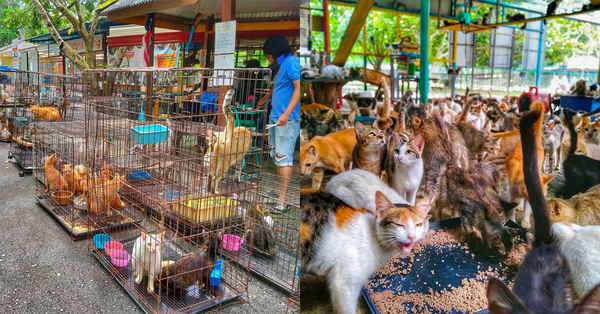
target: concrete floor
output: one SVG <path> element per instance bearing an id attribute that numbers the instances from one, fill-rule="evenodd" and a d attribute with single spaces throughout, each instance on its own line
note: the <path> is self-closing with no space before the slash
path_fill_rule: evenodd
<path id="1" fill-rule="evenodd" d="M 130 297 L 88 251 L 86 240 L 74 242 L 58 222 L 41 207 L 37 206 L 34 200 L 35 188 L 32 176 L 18 177 L 19 167 L 12 161 L 0 170 L 0 268 L 0 313 L 143 313 Z M 249 286 L 249 302 L 231 305 L 223 308 L 217 313 L 285 313 L 287 305 L 288 297 L 250 275 Z M 8 145 L 0 143 L 0 160 L 7 160 Z"/>

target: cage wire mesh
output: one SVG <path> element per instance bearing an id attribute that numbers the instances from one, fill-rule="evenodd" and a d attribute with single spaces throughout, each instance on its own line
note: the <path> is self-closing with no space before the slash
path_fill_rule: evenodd
<path id="1" fill-rule="evenodd" d="M 67 76 L 24 71 L 14 72 L 14 77 L 11 81 L 13 94 L 12 107 L 2 113 L 3 119 L 6 123 L 8 131 L 13 142 L 9 152 L 9 158 L 14 157 L 16 162 L 20 165 L 22 170 L 18 175 L 22 176 L 24 171 L 34 170 L 33 146 L 36 132 L 35 122 L 40 121 L 83 121 L 84 117 L 83 108 L 83 85 L 80 77 Z"/>
<path id="2" fill-rule="evenodd" d="M 268 92 L 263 80 L 265 69 L 216 70 L 192 68 L 158 69 L 157 68 L 88 70 L 84 74 L 86 85 L 86 158 L 87 178 L 90 183 L 88 224 L 99 227 L 99 232 L 90 232 L 88 239 L 93 253 L 146 312 L 156 313 L 189 312 L 201 311 L 247 294 L 254 221 L 248 212 L 256 209 L 261 175 L 261 161 L 266 149 L 265 112 L 256 106 Z M 97 240 L 104 234 L 123 245 L 116 257 L 107 255 Z M 117 226 L 111 225 L 108 218 L 119 215 L 130 222 Z M 153 268 L 160 260 L 161 270 Z M 146 279 L 139 277 L 141 270 L 146 274 Z"/>

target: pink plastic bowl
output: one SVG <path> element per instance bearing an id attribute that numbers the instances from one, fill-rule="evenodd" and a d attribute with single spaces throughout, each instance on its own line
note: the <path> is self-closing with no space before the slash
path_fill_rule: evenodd
<path id="1" fill-rule="evenodd" d="M 241 245 L 244 241 L 243 239 L 235 235 L 229 234 L 224 234 L 222 238 L 223 242 L 223 247 L 228 250 L 234 251 L 238 251 Z"/>
<path id="2" fill-rule="evenodd" d="M 105 253 L 110 256 L 111 256 L 111 252 L 117 250 L 122 250 L 123 248 L 123 244 L 117 241 L 107 241 L 109 242 L 105 242 L 104 245 Z"/>
<path id="3" fill-rule="evenodd" d="M 114 266 L 119 267 L 126 267 L 130 261 L 131 257 L 126 251 L 122 250 L 115 250 L 111 251 L 111 262 Z"/>

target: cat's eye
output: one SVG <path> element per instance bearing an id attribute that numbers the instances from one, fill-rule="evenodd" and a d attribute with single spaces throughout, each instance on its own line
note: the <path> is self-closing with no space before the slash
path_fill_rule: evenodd
<path id="1" fill-rule="evenodd" d="M 369 132 L 371 133 L 368 135 L 375 136 L 377 135 L 373 132 Z"/>
<path id="2" fill-rule="evenodd" d="M 399 154 L 400 153 L 399 149 L 395 149 L 394 152 L 394 154 Z"/>
<path id="3" fill-rule="evenodd" d="M 420 227 L 424 224 L 423 223 L 420 223 L 416 224 L 416 227 Z"/>
<path id="4" fill-rule="evenodd" d="M 309 167 L 311 166 L 311 163 L 307 163 L 306 166 Z"/>
<path id="5" fill-rule="evenodd" d="M 407 150 L 406 153 L 406 154 L 410 154 L 415 153 L 411 150 Z"/>
<path id="6" fill-rule="evenodd" d="M 404 228 L 404 225 L 393 222 L 393 224 L 397 226 L 397 227 L 401 227 Z"/>

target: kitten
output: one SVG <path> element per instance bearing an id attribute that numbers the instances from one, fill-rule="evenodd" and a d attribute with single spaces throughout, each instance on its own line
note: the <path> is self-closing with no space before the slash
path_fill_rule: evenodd
<path id="1" fill-rule="evenodd" d="M 312 189 L 319 189 L 324 175 L 324 170 L 331 170 L 337 173 L 343 172 L 347 170 L 349 165 L 352 161 L 352 151 L 357 142 L 354 128 L 344 130 L 329 134 L 325 136 L 316 136 L 300 148 L 300 175 L 310 175 L 314 170 L 312 185 Z"/>
<path id="2" fill-rule="evenodd" d="M 425 144 L 422 134 L 417 135 L 413 140 L 409 142 L 408 136 L 394 132 L 392 136 L 388 141 L 387 156 L 384 166 L 386 173 L 389 186 L 405 199 L 411 204 L 415 203 L 416 197 L 423 175 L 424 169 L 422 155 Z"/>
<path id="3" fill-rule="evenodd" d="M 454 161 L 450 161 L 439 188 L 439 195 L 436 201 L 434 216 L 436 220 L 441 220 L 443 208 L 452 208 L 454 212 L 453 216 L 460 216 L 462 231 L 470 238 L 474 237 L 473 227 L 480 231 L 485 251 L 503 256 L 512 249 L 513 243 L 512 239 L 519 234 L 519 229 L 504 227 L 506 213 L 518 204 L 511 204 L 499 198 L 499 193 L 494 193 L 498 188 L 494 175 L 499 176 L 499 171 L 495 171 L 490 167 L 491 171 L 477 172 L 473 175 L 465 170 L 458 167 Z M 452 144 L 447 131 L 442 125 L 442 132 L 447 136 L 441 149 L 452 151 Z"/>
<path id="4" fill-rule="evenodd" d="M 330 64 L 330 65 L 325 66 L 322 70 L 322 76 L 325 78 L 335 80 L 343 80 L 347 77 L 348 77 L 350 73 L 349 69 Z"/>
<path id="5" fill-rule="evenodd" d="M 373 173 L 379 177 L 381 174 L 382 166 L 385 155 L 385 136 L 383 131 L 378 128 L 376 122 L 372 127 L 364 126 L 359 122 L 355 122 L 355 130 L 357 142 L 352 151 L 352 168 L 366 170 Z"/>
<path id="6" fill-rule="evenodd" d="M 402 51 L 402 47 L 403 39 L 400 39 L 402 40 L 389 44 L 391 43 L 386 43 L 385 45 L 390 55 L 396 54 L 400 54 Z"/>
<path id="7" fill-rule="evenodd" d="M 525 257 L 514 282 L 513 292 L 501 281 L 494 278 L 490 279 L 487 292 L 490 314 L 509 313 L 567 313 L 573 308 L 572 299 L 572 288 L 569 264 L 552 239 L 551 230 L 547 206 L 544 195 L 545 194 L 539 172 L 539 138 L 538 133 L 543 114 L 539 111 L 526 112 L 521 121 L 523 168 L 525 172 L 525 183 L 535 218 L 535 239 L 532 250 Z"/>
<path id="8" fill-rule="evenodd" d="M 253 204 L 247 212 L 249 218 L 253 220 L 247 224 L 247 228 L 245 236 L 246 243 L 252 243 L 253 248 L 269 256 L 274 256 L 278 251 L 278 247 L 275 241 L 273 229 L 273 220 L 270 215 L 270 211 L 257 204 Z"/>
<path id="9" fill-rule="evenodd" d="M 215 266 L 220 243 L 220 239 L 214 238 L 209 240 L 209 243 L 195 253 L 190 254 L 183 257 L 179 260 L 164 267 L 160 272 L 161 284 L 168 289 L 169 294 L 175 295 L 175 291 L 185 296 L 185 290 L 197 282 L 200 287 L 204 286 L 205 291 L 210 292 L 210 280 L 211 274 Z"/>
<path id="10" fill-rule="evenodd" d="M 64 164 L 66 165 L 61 165 L 61 169 L 65 179 L 69 187 L 69 191 L 73 192 L 75 194 L 79 194 L 83 193 L 83 188 L 81 182 L 82 177 L 81 176 L 80 171 L 73 171 L 73 164 Z M 85 169 L 81 170 L 85 173 Z"/>
<path id="11" fill-rule="evenodd" d="M 479 130 L 474 126 L 465 122 L 460 122 L 455 125 L 461 133 L 465 141 L 467 149 L 473 154 L 478 162 L 480 162 L 488 156 L 495 156 L 500 150 L 501 138 L 488 135 L 483 131 Z"/>
<path id="12" fill-rule="evenodd" d="M 560 250 L 565 257 L 570 266 L 575 297 L 575 303 L 579 303 L 596 285 L 600 286 L 600 225 L 595 225 L 581 226 L 576 224 L 566 223 L 555 223 L 552 227 L 552 232 Z"/>
<path id="13" fill-rule="evenodd" d="M 559 198 L 568 199 L 578 193 L 587 191 L 590 188 L 600 183 L 600 161 L 583 155 L 576 155 L 575 153 L 577 149 L 577 133 L 576 133 L 571 119 L 571 115 L 567 113 L 566 122 L 569 128 L 571 140 L 571 144 L 567 158 L 563 163 L 563 171 L 565 180 L 564 184 L 556 194 Z"/>
<path id="14" fill-rule="evenodd" d="M 355 208 L 361 208 L 373 213 L 376 213 L 375 191 L 381 191 L 393 204 L 409 204 L 406 198 L 400 195 L 386 184 L 377 176 L 370 172 L 359 169 L 353 169 L 334 176 L 327 184 L 326 191 L 330 193 L 348 205 Z"/>
<path id="15" fill-rule="evenodd" d="M 562 160 L 561 152 L 563 138 L 565 135 L 566 130 L 564 128 L 561 123 L 555 123 L 555 121 L 551 121 L 548 125 L 544 125 L 542 129 L 542 143 L 544 150 L 544 154 L 548 153 L 549 156 L 548 161 L 550 168 L 550 173 L 554 170 L 559 170 L 560 161 Z M 545 173 L 546 170 L 546 158 L 544 157 L 543 165 L 542 168 Z"/>
<path id="16" fill-rule="evenodd" d="M 134 243 L 132 255 L 132 263 L 134 267 L 134 274 L 136 284 L 140 285 L 146 275 L 148 276 L 147 284 L 148 283 L 147 289 L 148 293 L 154 293 L 154 279 L 159 278 L 162 267 L 162 244 L 164 236 L 164 231 L 159 234 L 147 234 L 143 231 L 141 231 L 141 236 L 137 238 L 135 243 Z"/>
<path id="17" fill-rule="evenodd" d="M 498 126 L 498 130 L 501 132 L 511 131 L 516 129 L 515 125 L 518 125 L 518 116 L 516 113 L 506 112 L 501 108 L 500 108 L 497 103 L 493 105 L 495 110 L 494 110 L 498 115 L 498 120 L 496 124 Z"/>
<path id="18" fill-rule="evenodd" d="M 590 225 L 600 225 L 600 185 L 596 185 L 584 193 L 580 193 L 568 199 L 552 199 L 548 201 L 548 206 L 550 210 L 550 218 L 552 222 L 567 222 L 585 226 Z"/>
<path id="19" fill-rule="evenodd" d="M 586 120 L 584 120 L 581 127 L 583 135 L 583 140 L 586 144 L 587 150 L 587 156 L 600 161 L 600 120 L 595 121 L 597 122 L 592 123 Z"/>
<path id="20" fill-rule="evenodd" d="M 441 121 L 439 116 L 434 117 L 422 120 L 418 117 L 414 117 L 413 126 L 413 134 L 417 135 L 421 134 L 424 138 L 425 144 L 422 155 L 424 167 L 424 181 L 423 196 L 434 196 L 448 163 L 453 160 L 457 162 L 459 167 L 468 167 L 469 164 L 468 153 L 465 142 L 459 130 L 453 125 Z M 445 139 L 440 133 L 439 124 L 446 125 L 453 144 L 451 154 L 441 148 Z"/>
<path id="21" fill-rule="evenodd" d="M 69 187 L 67 182 L 62 174 L 56 169 L 54 165 L 57 159 L 57 154 L 55 153 L 46 159 L 44 168 L 45 178 L 45 187 L 46 185 L 45 193 L 52 193 L 55 191 L 68 191 Z"/>
<path id="22" fill-rule="evenodd" d="M 440 102 L 436 105 L 432 106 L 433 109 L 432 112 L 433 115 L 438 114 L 442 117 L 445 122 L 452 124 L 456 120 L 457 114 L 456 112 L 449 108 L 448 108 L 446 103 L 444 102 Z"/>
<path id="23" fill-rule="evenodd" d="M 335 313 L 356 313 L 358 299 L 362 286 L 367 282 L 371 275 L 383 266 L 399 251 L 409 255 L 415 243 L 423 238 L 429 229 L 429 204 L 408 205 L 397 207 L 380 191 L 375 192 L 375 214 L 363 209 L 350 207 L 329 193 L 321 191 L 301 190 L 300 197 L 301 208 L 300 241 L 302 258 L 301 265 L 303 272 L 313 273 L 320 276 L 327 276 L 332 301 Z"/>
<path id="24" fill-rule="evenodd" d="M 521 224 L 524 228 L 530 228 L 531 207 L 525 184 L 525 180 L 523 166 L 523 154 L 522 143 L 519 143 L 510 155 L 506 158 L 506 169 L 508 177 L 508 202 L 514 202 L 522 198 L 523 202 L 524 215 Z M 542 125 L 544 117 L 541 113 L 539 119 L 534 126 L 538 161 L 537 165 L 541 174 L 544 157 L 544 149 L 542 145 Z M 536 101 L 531 107 L 532 111 L 544 112 L 544 104 L 540 101 Z M 553 177 L 553 175 L 544 175 L 542 178 L 544 195 L 546 194 L 547 188 L 547 184 Z M 510 219 L 516 222 L 516 211 L 514 208 L 510 214 Z"/>

